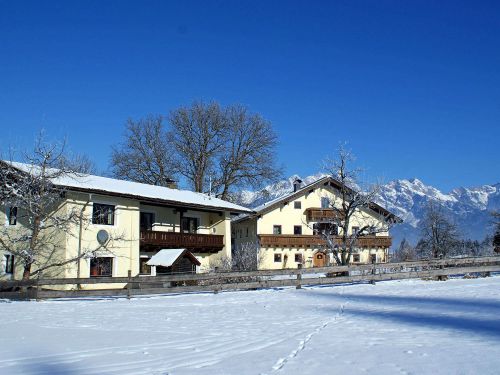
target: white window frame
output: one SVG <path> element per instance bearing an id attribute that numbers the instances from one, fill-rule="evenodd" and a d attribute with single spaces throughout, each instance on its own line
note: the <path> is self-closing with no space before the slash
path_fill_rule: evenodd
<path id="1" fill-rule="evenodd" d="M 108 201 L 102 200 L 97 200 L 93 201 L 90 207 L 91 208 L 90 217 L 90 225 L 97 228 L 117 228 L 119 225 L 119 215 L 118 213 L 119 209 L 119 205 L 115 202 Z M 114 206 L 114 224 L 112 225 L 100 224 L 94 224 L 93 222 L 94 204 L 100 204 Z"/>
<path id="2" fill-rule="evenodd" d="M 102 254 L 97 253 L 95 257 L 87 257 L 86 260 L 87 264 L 88 276 L 86 277 L 90 278 L 90 265 L 91 259 L 96 258 L 112 258 L 112 272 L 111 277 L 116 277 L 118 274 L 118 257 L 114 255 L 110 254 Z"/>

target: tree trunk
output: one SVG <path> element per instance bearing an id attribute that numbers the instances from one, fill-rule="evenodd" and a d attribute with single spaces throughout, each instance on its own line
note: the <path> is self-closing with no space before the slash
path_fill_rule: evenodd
<path id="1" fill-rule="evenodd" d="M 29 280 L 31 273 L 31 264 L 27 265 L 25 265 L 24 268 L 22 280 Z"/>

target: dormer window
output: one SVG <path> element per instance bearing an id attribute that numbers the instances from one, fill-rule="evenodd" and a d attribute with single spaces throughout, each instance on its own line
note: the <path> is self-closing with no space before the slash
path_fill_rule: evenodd
<path id="1" fill-rule="evenodd" d="M 294 189 L 293 191 L 295 192 L 301 188 L 302 184 L 302 180 L 298 178 L 296 178 L 293 183 L 293 189 Z"/>

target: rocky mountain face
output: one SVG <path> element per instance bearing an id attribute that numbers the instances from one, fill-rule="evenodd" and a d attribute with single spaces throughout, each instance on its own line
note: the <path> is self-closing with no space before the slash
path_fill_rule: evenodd
<path id="1" fill-rule="evenodd" d="M 381 192 L 378 202 L 380 204 L 403 219 L 404 223 L 394 227 L 391 231 L 393 238 L 393 246 L 397 246 L 404 237 L 413 244 L 417 242 L 420 236 L 418 225 L 424 214 L 427 203 L 433 201 L 441 204 L 458 227 L 463 239 L 483 240 L 487 235 L 492 235 L 494 230 L 490 213 L 493 210 L 500 210 L 500 183 L 469 188 L 459 187 L 448 193 L 444 193 L 434 187 L 425 184 L 421 181 L 415 178 L 410 180 L 404 179 L 392 181 L 382 186 Z M 293 190 L 293 181 L 300 176 L 294 175 L 289 178 L 268 186 L 264 189 L 256 192 L 248 191 L 241 192 L 239 201 L 243 205 L 250 207 L 255 207 L 266 202 L 284 195 Z M 304 184 L 308 184 L 323 176 L 323 173 L 302 178 Z"/>

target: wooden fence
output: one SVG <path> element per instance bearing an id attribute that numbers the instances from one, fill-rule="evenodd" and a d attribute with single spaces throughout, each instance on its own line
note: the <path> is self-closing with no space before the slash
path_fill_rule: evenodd
<path id="1" fill-rule="evenodd" d="M 135 276 L 121 277 L 107 277 L 52 279 L 35 279 L 24 281 L 0 281 L 0 298 L 21 299 L 37 299 L 83 297 L 123 296 L 130 298 L 137 295 L 195 292 L 217 292 L 225 290 L 241 290 L 293 286 L 299 288 L 303 285 L 318 285 L 363 282 L 418 278 L 443 278 L 450 275 L 462 275 L 466 274 L 500 272 L 500 256 L 405 262 L 401 263 L 383 263 L 364 265 L 339 266 L 319 268 L 303 268 L 293 269 L 206 273 L 200 274 L 183 274 L 163 276 Z M 92 289 L 93 285 L 101 289 Z"/>

